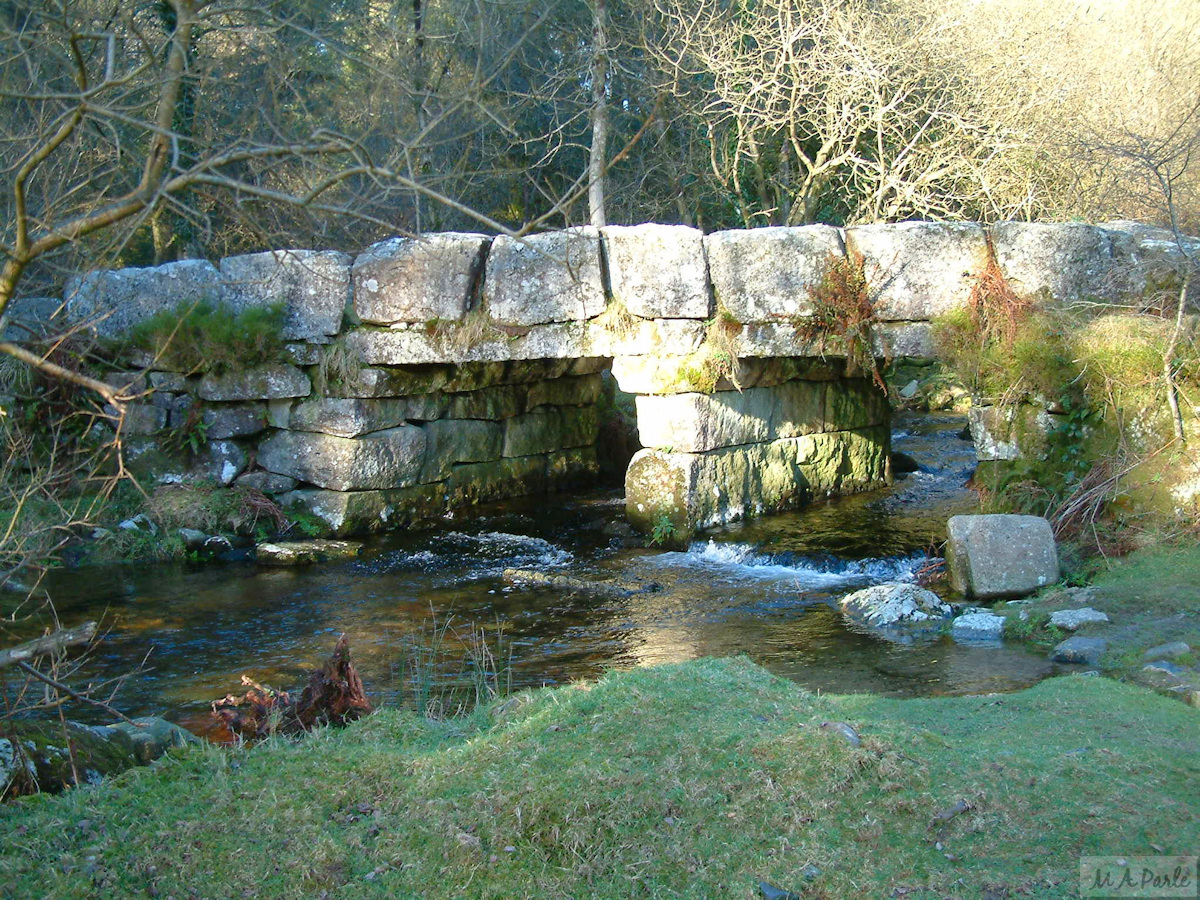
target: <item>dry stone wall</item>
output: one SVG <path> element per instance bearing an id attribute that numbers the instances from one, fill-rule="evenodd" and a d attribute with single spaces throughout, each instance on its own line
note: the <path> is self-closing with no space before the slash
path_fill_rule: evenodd
<path id="1" fill-rule="evenodd" d="M 1167 233 L 1135 223 L 991 226 L 909 222 L 842 229 L 822 225 L 704 233 L 683 226 L 649 225 L 573 229 L 517 239 L 455 232 L 381 241 L 358 255 L 302 250 L 259 253 L 212 262 L 190 259 L 153 268 L 88 273 L 69 281 L 63 299 L 30 298 L 17 301 L 5 325 L 5 338 L 20 339 L 69 324 L 117 342 L 141 321 L 161 310 L 204 301 L 237 310 L 282 303 L 284 353 L 275 363 L 223 374 L 170 371 L 161 361 L 128 351 L 126 371 L 109 376 L 140 394 L 123 423 L 130 454 L 165 480 L 199 476 L 253 487 L 313 510 L 341 534 L 425 520 L 467 503 L 576 485 L 595 476 L 601 372 L 609 368 L 622 389 L 635 394 L 643 449 L 628 470 L 629 516 L 646 530 L 668 528 L 677 534 L 822 496 L 871 488 L 888 480 L 888 409 L 881 394 L 847 369 L 841 349 L 802 328 L 831 259 L 861 253 L 877 317 L 877 353 L 894 357 L 935 356 L 929 320 L 967 303 L 973 283 L 992 257 L 1017 290 L 1059 302 L 1137 294 L 1179 268 L 1180 254 Z M 205 441 L 185 464 L 163 453 L 163 436 L 198 424 Z"/>

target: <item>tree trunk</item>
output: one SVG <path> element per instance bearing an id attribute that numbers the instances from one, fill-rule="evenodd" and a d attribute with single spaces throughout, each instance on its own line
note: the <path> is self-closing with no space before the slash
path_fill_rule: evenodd
<path id="1" fill-rule="evenodd" d="M 606 151 L 608 124 L 607 95 L 606 85 L 608 72 L 608 51 L 606 37 L 607 13 L 606 0 L 593 0 L 593 19 L 592 104 L 591 125 L 592 137 L 589 160 L 589 219 L 593 226 L 600 227 L 607 224 L 605 205 Z"/>
<path id="2" fill-rule="evenodd" d="M 413 58 L 413 99 L 417 133 L 422 136 L 427 124 L 425 59 L 424 54 L 425 43 L 424 24 L 425 10 L 422 0 L 412 0 Z M 422 195 L 414 190 L 413 196 L 414 212 L 414 231 L 418 232 L 422 231 L 423 213 Z M 421 163 L 419 152 L 416 148 L 410 148 L 410 176 L 415 182 L 420 175 Z"/>
<path id="3" fill-rule="evenodd" d="M 1169 343 L 1164 353 L 1163 368 L 1168 400 L 1174 435 L 1180 446 L 1186 446 L 1186 435 L 1183 425 L 1183 420 L 1178 398 L 1178 390 L 1175 382 L 1174 361 L 1174 352 L 1182 329 L 1187 301 L 1187 294 L 1191 278 L 1190 271 L 1183 281 L 1179 296 L 1175 326 Z"/>

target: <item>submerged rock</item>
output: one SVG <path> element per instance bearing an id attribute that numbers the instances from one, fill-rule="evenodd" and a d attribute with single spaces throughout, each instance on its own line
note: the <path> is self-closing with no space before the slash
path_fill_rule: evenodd
<path id="1" fill-rule="evenodd" d="M 651 593 L 661 591 L 661 585 L 653 582 L 642 584 L 630 584 L 618 582 L 587 579 L 566 575 L 546 573 L 527 569 L 506 568 L 503 573 L 504 580 L 514 585 L 532 585 L 545 586 L 609 598 L 621 599 L 640 593 Z"/>
<path id="2" fill-rule="evenodd" d="M 894 583 L 873 586 L 850 594 L 842 599 L 841 606 L 844 613 L 869 626 L 884 628 L 917 624 L 924 624 L 948 618 L 952 615 L 951 607 L 944 603 L 936 594 L 912 584 Z"/>
<path id="3" fill-rule="evenodd" d="M 322 539 L 311 540 L 261 543 L 256 546 L 256 558 L 260 564 L 278 566 L 297 566 L 356 557 L 363 546 L 359 542 Z"/>
<path id="4" fill-rule="evenodd" d="M 951 635 L 955 641 L 1000 641 L 1003 635 L 1005 618 L 986 612 L 975 612 L 960 616 L 953 621 L 951 628 Z"/>
<path id="5" fill-rule="evenodd" d="M 1051 652 L 1050 658 L 1053 662 L 1096 665 L 1107 649 L 1107 642 L 1102 639 L 1074 636 L 1056 645 Z"/>

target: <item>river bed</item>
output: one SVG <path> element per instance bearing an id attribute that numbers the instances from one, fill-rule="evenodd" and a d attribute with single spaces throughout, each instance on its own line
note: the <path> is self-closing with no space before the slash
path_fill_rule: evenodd
<path id="1" fill-rule="evenodd" d="M 394 533 L 368 541 L 359 560 L 295 569 L 272 569 L 249 563 L 114 566 L 55 572 L 46 584 L 66 622 L 103 614 L 110 628 L 86 674 L 95 678 L 115 676 L 145 662 L 143 670 L 124 685 L 118 703 L 129 714 L 162 714 L 198 729 L 212 699 L 241 690 L 241 675 L 278 687 L 294 687 L 329 654 L 339 633 L 348 633 L 356 663 L 376 703 L 408 703 L 471 681 L 470 649 L 485 645 L 513 688 L 598 677 L 604 670 L 738 653 L 813 690 L 923 696 L 1016 690 L 1054 673 L 1046 659 L 1019 646 L 963 646 L 944 637 L 903 645 L 854 628 L 836 610 L 837 599 L 854 589 L 881 581 L 912 580 L 931 545 L 943 539 L 947 516 L 976 509 L 975 496 L 965 488 L 975 460 L 972 444 L 958 436 L 965 420 L 949 415 L 898 416 L 893 445 L 922 465 L 884 491 L 826 502 L 710 532 L 681 553 L 629 546 L 618 535 L 625 510 L 619 488 L 493 504 L 432 531 Z M 657 585 L 661 589 L 614 600 L 549 588 L 514 587 L 501 578 L 507 566 Z M 935 590 L 957 601 L 944 584 Z M 440 640 L 440 657 L 428 652 Z"/>

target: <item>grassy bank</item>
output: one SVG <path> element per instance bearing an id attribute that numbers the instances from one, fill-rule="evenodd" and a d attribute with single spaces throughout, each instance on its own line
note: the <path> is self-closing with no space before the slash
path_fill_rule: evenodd
<path id="1" fill-rule="evenodd" d="M 1195 709 L 1104 678 L 1063 677 L 1018 694 L 959 699 L 893 700 L 869 696 L 816 696 L 743 660 L 704 660 L 612 675 L 597 683 L 521 695 L 459 722 L 431 722 L 406 713 L 382 712 L 344 731 L 235 751 L 208 748 L 59 797 L 33 797 L 0 810 L 0 883 L 12 897 L 170 896 L 181 897 L 752 897 L 760 879 L 815 897 L 1062 897 L 1076 894 L 1080 854 L 1193 853 L 1200 840 L 1194 785 L 1200 782 L 1200 726 Z M 863 736 L 859 749 L 819 724 L 846 721 Z"/>
<path id="2" fill-rule="evenodd" d="M 1076 633 L 1105 639 L 1109 647 L 1101 663 L 1107 674 L 1157 684 L 1151 675 L 1142 674 L 1147 649 L 1181 640 L 1200 652 L 1200 545 L 1142 549 L 1108 564 L 1097 572 L 1085 594 L 1073 593 L 1057 587 L 1045 591 L 1031 599 L 997 605 L 994 611 L 1014 619 L 1024 612 L 1031 626 L 1013 628 L 1013 635 L 1049 647 L 1070 635 L 1048 625 L 1049 614 L 1057 610 L 1089 606 L 1108 614 L 1112 624 L 1085 625 Z M 1200 654 L 1175 660 L 1186 667 L 1200 662 Z"/>

